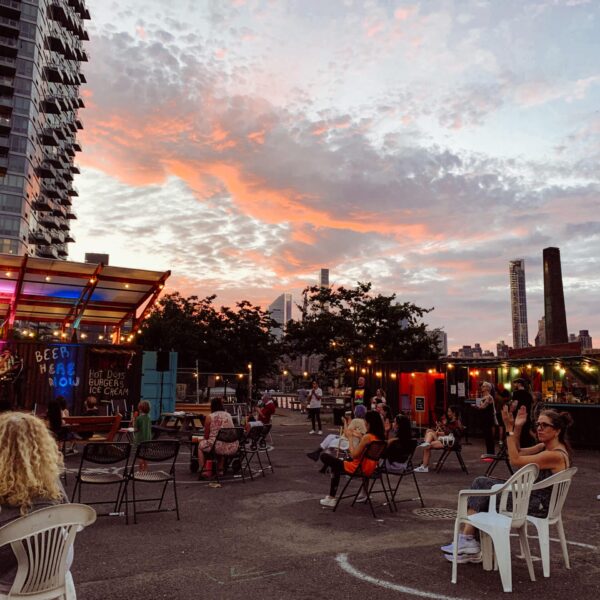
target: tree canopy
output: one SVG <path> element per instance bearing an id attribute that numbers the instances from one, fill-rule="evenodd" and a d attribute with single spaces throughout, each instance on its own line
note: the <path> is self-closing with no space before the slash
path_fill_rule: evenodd
<path id="1" fill-rule="evenodd" d="M 275 324 L 267 312 L 245 300 L 236 303 L 234 308 L 223 306 L 217 309 L 214 305 L 215 294 L 201 299 L 196 296 L 184 297 L 176 292 L 162 297 L 142 327 L 139 343 L 147 350 L 173 350 L 178 352 L 180 367 L 194 367 L 197 359 L 200 371 L 211 372 L 247 372 L 247 363 L 252 362 L 254 380 L 258 381 L 272 372 L 276 367 L 276 362 L 280 354 L 279 343 L 269 330 Z"/>
<path id="2" fill-rule="evenodd" d="M 291 356 L 315 354 L 321 356 L 321 368 L 324 373 L 335 375 L 352 361 L 356 364 L 370 360 L 373 364 L 388 361 L 431 359 L 438 356 L 439 350 L 421 319 L 433 309 L 422 308 L 410 302 L 399 303 L 394 295 L 371 294 L 371 283 L 358 283 L 355 288 L 340 287 L 336 288 L 315 286 L 304 289 L 304 303 L 300 306 L 301 320 L 288 323 L 284 340 L 285 353 Z"/>

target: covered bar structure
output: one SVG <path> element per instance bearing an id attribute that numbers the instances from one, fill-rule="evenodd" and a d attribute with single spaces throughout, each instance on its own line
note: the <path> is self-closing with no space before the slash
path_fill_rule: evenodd
<path id="1" fill-rule="evenodd" d="M 83 400 L 88 395 L 96 395 L 101 401 L 124 399 L 136 403 L 139 395 L 142 355 L 141 348 L 135 345 L 135 338 L 143 321 L 157 301 L 170 273 L 105 265 L 101 263 L 84 263 L 0 254 L 0 352 L 6 357 L 0 361 L 0 397 L 5 405 L 29 410 L 38 405 L 44 406 L 51 397 L 64 396 L 71 414 L 79 414 Z"/>

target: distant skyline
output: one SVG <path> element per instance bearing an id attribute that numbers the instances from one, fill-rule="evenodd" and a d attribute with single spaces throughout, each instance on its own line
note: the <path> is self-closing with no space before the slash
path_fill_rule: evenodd
<path id="1" fill-rule="evenodd" d="M 232 0 L 228 2 L 184 0 L 89 0 L 90 63 L 85 64 L 83 152 L 78 157 L 83 173 L 74 181 L 79 190 L 70 259 L 82 260 L 86 252 L 110 253 L 111 264 L 173 271 L 167 290 L 203 296 L 215 293 L 221 305 L 245 298 L 266 308 L 278 294 L 291 291 L 298 302 L 302 288 L 312 284 L 324 264 L 334 285 L 371 281 L 375 293 L 396 293 L 399 299 L 436 309 L 424 319 L 431 328 L 443 327 L 450 350 L 476 342 L 493 350 L 500 339 L 513 346 L 507 263 L 517 257 L 526 260 L 529 331 L 544 314 L 542 248 L 560 247 L 569 333 L 585 329 L 600 339 L 600 217 L 600 3 L 585 0 L 425 1 Z"/>

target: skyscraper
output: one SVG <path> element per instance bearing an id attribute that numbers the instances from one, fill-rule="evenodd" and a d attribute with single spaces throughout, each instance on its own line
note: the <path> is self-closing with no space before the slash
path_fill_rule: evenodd
<path id="1" fill-rule="evenodd" d="M 525 348 L 529 346 L 528 337 L 528 328 L 525 277 L 525 268 L 524 259 L 516 259 L 509 262 L 509 270 L 511 301 L 511 308 L 513 339 L 513 348 Z"/>
<path id="2" fill-rule="evenodd" d="M 283 335 L 286 323 L 292 319 L 292 295 L 288 293 L 284 293 L 277 297 L 268 308 L 268 310 L 271 314 L 271 318 L 278 324 L 271 329 L 271 333 L 280 339 Z"/>
<path id="3" fill-rule="evenodd" d="M 567 326 L 562 277 L 560 253 L 559 248 L 550 247 L 543 250 L 544 295 L 546 344 L 554 344 L 567 343 L 569 339 Z"/>
<path id="4" fill-rule="evenodd" d="M 318 286 L 323 287 L 328 287 L 329 285 L 329 269 L 325 268 L 321 268 L 319 272 L 318 282 Z"/>
<path id="5" fill-rule="evenodd" d="M 73 176 L 80 172 L 73 160 L 75 153 L 82 150 L 76 139 L 76 132 L 83 127 L 77 111 L 85 106 L 79 94 L 79 86 L 86 81 L 80 70 L 81 62 L 89 60 L 82 43 L 89 38 L 82 21 L 91 18 L 83 0 L 0 0 L 0 252 L 54 258 L 66 258 L 68 252 L 67 243 L 75 241 L 70 233 L 70 220 L 76 218 L 71 209 L 72 198 L 79 195 L 73 184 Z"/>

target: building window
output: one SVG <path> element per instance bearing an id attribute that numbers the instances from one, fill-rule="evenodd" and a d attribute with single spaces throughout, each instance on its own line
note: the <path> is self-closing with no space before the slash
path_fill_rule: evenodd
<path id="1" fill-rule="evenodd" d="M 0 216 L 0 235 L 7 235 L 19 237 L 20 233 L 20 229 L 21 219 L 18 217 L 4 216 Z"/>
<path id="2" fill-rule="evenodd" d="M 25 179 L 23 176 L 8 174 L 0 178 L 0 186 L 4 186 L 6 187 L 13 188 L 17 191 L 22 192 Z"/>
<path id="3" fill-rule="evenodd" d="M 0 251 L 1 253 L 18 255 L 19 251 L 19 240 L 5 239 L 0 238 Z"/>
<path id="4" fill-rule="evenodd" d="M 21 214 L 21 198 L 17 196 L 13 196 L 8 194 L 0 193 L 0 211 L 16 213 Z"/>

